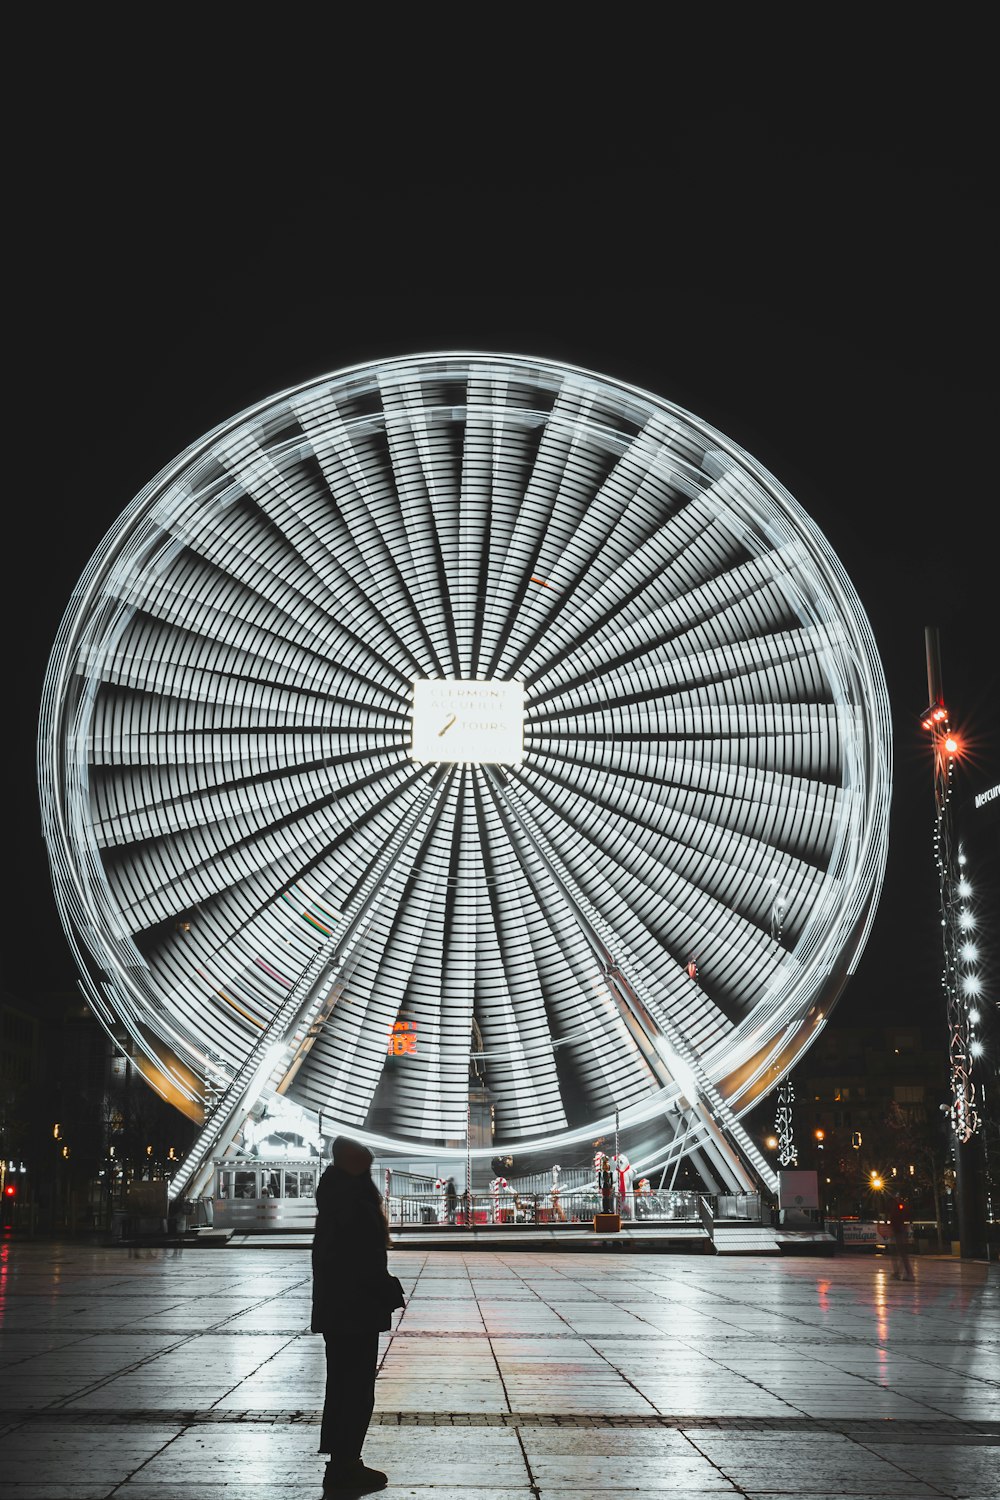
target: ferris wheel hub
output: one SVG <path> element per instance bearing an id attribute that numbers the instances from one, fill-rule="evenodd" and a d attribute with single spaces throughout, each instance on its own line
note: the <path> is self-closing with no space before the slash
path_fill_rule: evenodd
<path id="1" fill-rule="evenodd" d="M 521 681 L 418 679 L 413 682 L 411 759 L 419 763 L 447 763 L 520 765 L 524 750 L 524 685 Z"/>

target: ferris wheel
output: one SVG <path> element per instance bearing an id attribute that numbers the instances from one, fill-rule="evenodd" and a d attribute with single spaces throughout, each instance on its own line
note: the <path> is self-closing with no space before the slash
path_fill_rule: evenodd
<path id="1" fill-rule="evenodd" d="M 378 360 L 288 389 L 219 425 L 153 479 L 104 537 L 75 590 L 55 641 L 44 688 L 38 750 L 43 820 L 59 913 L 95 1013 L 121 1035 L 152 1084 L 202 1123 L 206 1150 L 263 1098 L 277 1094 L 325 1125 L 416 1160 L 469 1149 L 470 1079 L 490 1101 L 491 1141 L 476 1150 L 552 1161 L 619 1125 L 637 1167 L 694 1153 L 723 1184 L 744 1185 L 740 1161 L 769 1174 L 738 1121 L 813 1041 L 861 954 L 880 889 L 886 860 L 891 750 L 886 688 L 869 624 L 847 576 L 821 532 L 779 482 L 730 439 L 669 401 L 590 371 L 532 357 L 458 352 Z"/>

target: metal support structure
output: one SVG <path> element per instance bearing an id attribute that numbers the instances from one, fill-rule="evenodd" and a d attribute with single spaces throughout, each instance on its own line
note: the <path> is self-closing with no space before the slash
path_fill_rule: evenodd
<path id="1" fill-rule="evenodd" d="M 942 987 L 944 992 L 948 1038 L 950 1099 L 947 1108 L 954 1144 L 959 1238 L 963 1258 L 981 1258 L 987 1251 L 983 1149 L 980 1114 L 977 1107 L 974 1061 L 977 1051 L 974 1019 L 976 1012 L 963 983 L 964 953 L 971 935 L 972 915 L 967 904 L 969 888 L 954 821 L 953 799 L 955 767 L 961 744 L 952 729 L 943 691 L 939 634 L 935 627 L 925 627 L 925 641 L 929 703 L 921 721 L 932 741 L 935 814 L 934 829 L 934 856 L 938 879 L 942 951 Z"/>

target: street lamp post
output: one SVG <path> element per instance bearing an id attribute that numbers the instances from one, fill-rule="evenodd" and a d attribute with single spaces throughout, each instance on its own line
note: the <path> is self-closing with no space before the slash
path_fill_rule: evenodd
<path id="1" fill-rule="evenodd" d="M 952 801 L 954 769 L 961 745 L 952 730 L 943 694 L 938 631 L 926 626 L 925 637 L 929 705 L 921 721 L 932 739 L 935 807 L 934 852 L 938 878 L 943 959 L 942 984 L 945 999 L 949 1049 L 950 1119 L 955 1165 L 958 1226 L 961 1258 L 989 1257 L 985 1205 L 985 1159 L 973 1068 L 978 1049 L 975 1033 L 974 1010 L 961 986 L 963 941 L 973 920 L 967 902 L 962 855 L 955 832 Z"/>

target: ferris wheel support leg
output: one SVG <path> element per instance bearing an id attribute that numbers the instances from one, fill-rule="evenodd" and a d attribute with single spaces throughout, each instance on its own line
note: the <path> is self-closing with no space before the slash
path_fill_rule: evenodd
<path id="1" fill-rule="evenodd" d="M 707 1115 L 701 1115 L 707 1129 L 699 1144 L 689 1152 L 713 1193 L 723 1192 L 748 1193 L 758 1191 L 759 1181 L 743 1163 L 723 1133 Z"/>

